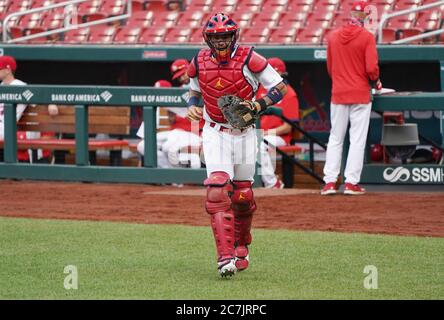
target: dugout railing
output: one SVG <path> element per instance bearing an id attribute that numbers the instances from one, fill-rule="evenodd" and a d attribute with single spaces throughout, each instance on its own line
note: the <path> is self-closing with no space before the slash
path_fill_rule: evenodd
<path id="1" fill-rule="evenodd" d="M 77 5 L 87 2 L 89 0 L 69 0 L 62 2 L 41 7 L 12 13 L 6 16 L 3 22 L 3 33 L 2 37 L 4 43 L 19 43 L 38 38 L 81 28 L 123 20 L 131 17 L 132 11 L 132 0 L 128 0 L 126 4 L 126 12 L 122 14 L 94 20 L 94 21 L 78 23 Z M 63 27 L 51 30 L 31 34 L 11 39 L 9 21 L 13 18 L 19 17 L 30 14 L 48 11 L 59 8 L 63 8 L 66 16 L 64 20 Z"/>
<path id="2" fill-rule="evenodd" d="M 290 155 L 280 148 L 273 145 L 264 138 L 264 143 L 275 149 L 277 154 L 279 154 L 282 158 L 283 167 L 282 170 L 284 182 L 286 186 L 293 186 L 293 179 L 294 171 L 293 166 L 297 166 L 304 172 L 312 177 L 319 182 L 322 183 L 322 178 L 315 172 L 314 149 L 315 144 L 319 145 L 322 149 L 326 150 L 327 146 L 316 137 L 303 129 L 300 125 L 298 121 L 293 121 L 282 114 L 282 109 L 278 108 L 269 108 L 268 114 L 271 114 L 278 117 L 291 126 L 293 130 L 301 134 L 303 139 L 307 140 L 309 145 L 309 166 L 304 165 L 300 160 L 292 154 Z"/>
<path id="3" fill-rule="evenodd" d="M 160 105 L 165 106 L 186 107 L 185 97 L 186 90 L 177 88 L 165 89 L 161 88 L 123 87 L 59 86 L 43 86 L 29 85 L 27 86 L 0 86 L 0 103 L 5 103 L 4 154 L 4 162 L 0 164 L 0 178 L 73 181 L 102 182 L 153 183 L 201 183 L 206 176 L 205 169 L 195 169 L 181 168 L 163 169 L 157 168 L 156 113 L 156 106 Z M 71 105 L 75 110 L 76 141 L 75 164 L 71 165 L 54 164 L 56 165 L 17 163 L 16 110 L 16 104 L 51 104 Z M 101 106 L 143 106 L 143 118 L 145 125 L 145 145 L 143 168 L 93 166 L 89 163 L 88 140 L 88 105 Z"/>

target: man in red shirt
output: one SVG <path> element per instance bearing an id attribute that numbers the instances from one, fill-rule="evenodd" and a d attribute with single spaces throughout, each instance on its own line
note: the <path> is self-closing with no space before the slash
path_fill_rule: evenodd
<path id="1" fill-rule="evenodd" d="M 262 115 L 260 121 L 260 127 L 264 132 L 264 139 L 266 140 L 275 147 L 284 146 L 289 144 L 292 137 L 291 131 L 292 131 L 291 125 L 285 122 L 277 116 L 273 115 Z M 299 107 L 298 98 L 293 88 L 288 84 L 287 77 L 288 75 L 284 61 L 276 57 L 268 58 L 268 63 L 280 74 L 287 86 L 287 93 L 280 102 L 279 102 L 274 106 L 283 109 L 283 115 L 287 118 L 293 120 L 299 120 Z M 273 165 L 272 156 L 266 143 L 262 142 L 260 146 L 261 150 L 261 155 L 260 159 L 261 163 L 261 176 L 265 188 L 281 189 L 284 188 L 283 181 L 279 180 L 275 173 L 275 166 Z M 265 96 L 268 93 L 262 85 L 258 90 L 256 97 L 257 100 Z"/>
<path id="2" fill-rule="evenodd" d="M 324 171 L 324 179 L 325 185 L 321 191 L 322 195 L 337 194 L 336 182 L 340 171 L 343 144 L 349 121 L 350 123 L 350 144 L 345 171 L 345 187 L 344 194 L 355 195 L 365 194 L 365 190 L 358 185 L 363 167 L 364 153 L 368 130 L 371 110 L 371 83 L 379 91 L 382 87 L 379 75 L 378 57 L 374 35 L 364 28 L 364 24 L 369 12 L 368 3 L 363 1 L 353 3 L 350 20 L 347 24 L 332 32 L 328 38 L 327 51 L 327 68 L 332 81 L 332 94 L 330 111 L 331 119 L 331 130 L 327 150 Z"/>

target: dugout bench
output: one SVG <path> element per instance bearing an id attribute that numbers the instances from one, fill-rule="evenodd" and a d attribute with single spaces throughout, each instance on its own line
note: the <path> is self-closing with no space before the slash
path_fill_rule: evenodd
<path id="1" fill-rule="evenodd" d="M 22 150 L 33 149 L 33 163 L 37 158 L 37 149 L 50 150 L 54 152 L 54 163 L 59 164 L 64 164 L 67 153 L 75 153 L 76 149 L 75 138 L 68 138 L 65 136 L 74 134 L 76 129 L 75 118 L 75 111 L 73 107 L 62 105 L 58 106 L 59 114 L 54 116 L 49 115 L 47 105 L 38 105 L 34 107 L 28 106 L 17 124 L 17 129 L 21 131 L 42 132 L 53 132 L 57 134 L 63 134 L 61 139 L 54 138 L 22 139 L 17 139 L 17 148 Z M 128 135 L 130 131 L 130 107 L 122 107 L 104 106 L 98 107 L 90 106 L 88 114 L 88 130 L 90 134 L 97 134 L 102 133 L 116 135 Z M 97 163 L 96 151 L 101 150 L 106 150 L 110 152 L 110 166 L 120 166 L 122 163 L 122 150 L 129 149 L 129 145 L 128 141 L 121 139 L 108 139 L 104 140 L 88 139 L 89 162 L 92 166 Z M 4 141 L 0 139 L 0 149 L 3 149 Z"/>

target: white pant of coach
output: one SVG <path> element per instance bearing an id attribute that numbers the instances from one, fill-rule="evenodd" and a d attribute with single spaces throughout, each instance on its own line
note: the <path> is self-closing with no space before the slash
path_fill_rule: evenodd
<path id="1" fill-rule="evenodd" d="M 324 168 L 324 183 L 335 183 L 340 173 L 341 163 L 342 159 L 343 145 L 349 122 L 351 127 L 349 131 L 350 141 L 350 145 L 344 174 L 346 183 L 357 184 L 359 183 L 363 167 L 365 148 L 366 143 L 371 111 L 371 103 L 365 104 L 360 104 L 344 105 L 332 103 L 330 108 L 331 122 L 331 128 L 326 155 L 326 162 Z"/>

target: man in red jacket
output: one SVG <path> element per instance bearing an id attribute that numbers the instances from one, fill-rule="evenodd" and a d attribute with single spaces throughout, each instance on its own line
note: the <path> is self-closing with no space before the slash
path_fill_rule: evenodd
<path id="1" fill-rule="evenodd" d="M 324 179 L 325 185 L 321 192 L 322 196 L 336 194 L 338 190 L 336 184 L 341 165 L 343 144 L 348 125 L 350 121 L 350 144 L 345 171 L 345 189 L 344 194 L 355 195 L 365 194 L 365 190 L 358 185 L 363 167 L 364 153 L 371 111 L 371 83 L 379 91 L 382 87 L 379 75 L 378 59 L 375 36 L 364 28 L 364 22 L 368 15 L 368 3 L 363 1 L 353 3 L 350 21 L 345 25 L 332 32 L 328 38 L 327 55 L 327 64 L 328 72 L 332 80 L 331 117 L 331 128 L 326 157 L 326 161 L 324 169 Z"/>

